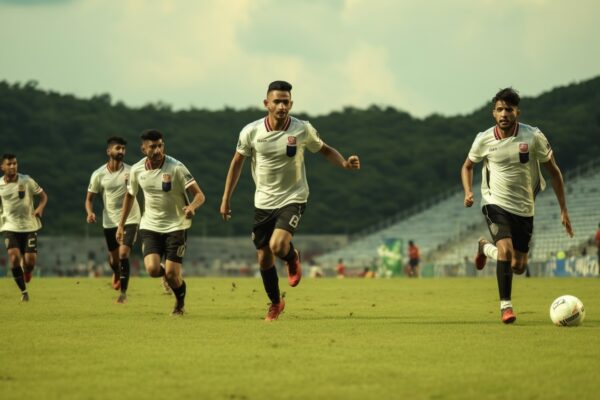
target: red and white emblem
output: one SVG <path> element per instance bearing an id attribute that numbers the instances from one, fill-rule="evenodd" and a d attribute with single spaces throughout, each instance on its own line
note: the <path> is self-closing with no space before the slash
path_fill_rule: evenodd
<path id="1" fill-rule="evenodd" d="M 294 136 L 288 136 L 288 145 L 295 146 L 296 144 L 296 137 Z"/>
<path id="2" fill-rule="evenodd" d="M 527 153 L 528 151 L 528 143 L 519 143 L 519 152 L 522 153 Z"/>

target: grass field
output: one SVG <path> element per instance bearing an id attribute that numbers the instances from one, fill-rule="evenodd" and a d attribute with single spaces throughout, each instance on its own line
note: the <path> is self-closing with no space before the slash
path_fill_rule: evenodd
<path id="1" fill-rule="evenodd" d="M 212 279 L 188 278 L 187 314 L 181 318 L 169 316 L 174 298 L 162 294 L 158 279 L 132 279 L 128 304 L 115 305 L 116 292 L 109 288 L 108 279 L 34 279 L 29 286 L 31 302 L 22 304 L 13 280 L 0 278 L 0 399 L 189 399 L 382 399 L 399 398 L 422 399 L 513 399 L 598 398 L 600 386 L 600 279 L 514 279 L 513 300 L 518 319 L 512 327 L 500 323 L 495 279 L 306 280 L 292 290 L 281 280 L 282 289 L 288 292 L 286 312 L 274 323 L 263 322 L 268 302 L 259 279 Z M 582 327 L 560 328 L 551 324 L 547 311 L 552 300 L 562 294 L 576 294 L 584 303 L 588 314 Z"/>

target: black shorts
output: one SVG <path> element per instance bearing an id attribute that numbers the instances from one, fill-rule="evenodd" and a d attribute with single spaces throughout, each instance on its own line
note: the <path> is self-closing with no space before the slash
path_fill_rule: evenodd
<path id="1" fill-rule="evenodd" d="M 7 249 L 18 248 L 23 256 L 26 253 L 37 253 L 37 232 L 18 232 L 4 231 L 4 242 Z"/>
<path id="2" fill-rule="evenodd" d="M 513 249 L 526 254 L 529 250 L 529 246 L 533 232 L 533 217 L 518 216 L 507 211 L 496 205 L 488 205 L 483 206 L 482 211 L 485 217 L 492 238 L 495 244 L 499 240 L 507 238 L 512 238 Z"/>
<path id="3" fill-rule="evenodd" d="M 278 209 L 261 209 L 255 208 L 254 225 L 252 235 L 252 239 L 256 248 L 260 249 L 268 246 L 273 232 L 276 228 L 285 230 L 289 232 L 293 235 L 299 224 L 300 219 L 306 208 L 306 203 L 292 203 Z"/>
<path id="4" fill-rule="evenodd" d="M 187 231 L 185 230 L 163 233 L 143 229 L 139 231 L 142 243 L 142 252 L 144 257 L 150 254 L 158 254 L 162 260 L 163 257 L 170 261 L 182 264 L 182 262 L 186 247 Z"/>
<path id="5" fill-rule="evenodd" d="M 132 248 L 137 238 L 138 224 L 129 224 L 124 226 L 124 232 L 123 243 L 126 247 Z M 119 248 L 119 244 L 116 239 L 116 235 L 117 227 L 113 228 L 108 228 L 104 229 L 104 234 L 107 246 L 109 253 Z"/>
<path id="6" fill-rule="evenodd" d="M 409 259 L 409 266 L 413 268 L 419 265 L 420 259 L 416 258 L 417 259 Z"/>

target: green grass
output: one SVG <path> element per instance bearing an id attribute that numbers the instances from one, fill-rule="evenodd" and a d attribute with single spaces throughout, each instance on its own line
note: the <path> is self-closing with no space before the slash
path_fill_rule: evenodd
<path id="1" fill-rule="evenodd" d="M 267 300 L 259 279 L 188 279 L 187 313 L 183 318 L 169 317 L 174 298 L 162 295 L 158 279 L 131 279 L 128 304 L 113 304 L 117 293 L 109 288 L 108 279 L 34 279 L 29 288 L 32 300 L 26 304 L 19 303 L 19 293 L 12 279 L 0 279 L 0 399 L 155 399 L 380 399 L 399 398 L 422 399 L 509 399 L 596 398 L 600 390 L 600 279 L 514 279 L 513 300 L 518 319 L 512 327 L 500 323 L 495 279 L 304 280 L 299 287 L 291 289 L 282 281 L 282 289 L 287 291 L 287 311 L 274 323 L 263 322 Z M 576 294 L 584 303 L 588 314 L 582 327 L 558 328 L 549 321 L 548 310 L 552 300 L 562 294 Z"/>

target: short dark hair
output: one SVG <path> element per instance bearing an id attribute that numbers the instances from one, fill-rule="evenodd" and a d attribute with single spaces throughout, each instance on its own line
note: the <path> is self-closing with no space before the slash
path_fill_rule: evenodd
<path id="1" fill-rule="evenodd" d="M 414 245 L 414 241 L 413 240 L 409 240 L 408 244 L 409 242 L 409 245 Z"/>
<path id="2" fill-rule="evenodd" d="M 292 86 L 289 82 L 280 80 L 276 81 L 274 81 L 269 84 L 267 93 L 268 93 L 275 90 L 291 92 L 292 88 Z"/>
<path id="3" fill-rule="evenodd" d="M 155 129 L 150 129 L 143 131 L 140 137 L 142 141 L 150 140 L 151 141 L 156 141 L 162 139 L 163 139 L 163 134 L 159 131 Z"/>
<path id="4" fill-rule="evenodd" d="M 15 159 L 17 158 L 15 154 L 9 153 L 4 153 L 2 157 L 2 163 L 5 160 L 10 160 Z"/>
<path id="5" fill-rule="evenodd" d="M 510 105 L 514 106 L 518 106 L 520 102 L 520 97 L 517 91 L 511 87 L 509 87 L 500 90 L 494 97 L 492 100 L 492 106 L 494 107 L 498 101 L 503 101 Z"/>
<path id="6" fill-rule="evenodd" d="M 127 143 L 125 139 L 121 137 L 115 136 L 113 136 L 107 139 L 107 145 L 110 146 L 115 144 L 126 145 Z"/>

